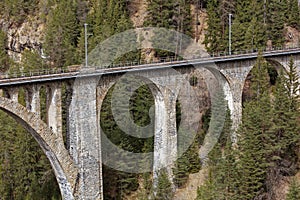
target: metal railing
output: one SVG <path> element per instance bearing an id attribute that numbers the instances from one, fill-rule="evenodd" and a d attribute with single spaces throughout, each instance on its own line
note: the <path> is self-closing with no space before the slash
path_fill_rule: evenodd
<path id="1" fill-rule="evenodd" d="M 4 74 L 0 74 L 0 79 L 20 78 L 23 77 L 30 77 L 46 75 L 61 74 L 67 73 L 68 72 L 72 72 L 66 68 L 50 68 L 48 69 L 36 70 L 28 71 L 10 72 Z"/>
<path id="2" fill-rule="evenodd" d="M 291 46 L 280 46 L 276 47 L 268 48 L 261 50 L 256 49 L 248 50 L 234 51 L 230 55 L 228 51 L 214 52 L 207 56 L 196 57 L 199 55 L 194 55 L 192 59 L 188 60 L 184 59 L 183 57 L 177 56 L 166 57 L 154 59 L 150 60 L 151 61 L 142 60 L 127 62 L 120 62 L 114 63 L 114 62 L 109 65 L 101 66 L 94 67 L 95 70 L 104 69 L 125 68 L 144 65 L 155 64 L 171 64 L 175 62 L 191 62 L 195 60 L 205 60 L 221 58 L 230 58 L 230 57 L 234 58 L 240 56 L 252 55 L 257 54 L 260 50 L 262 54 L 267 53 L 276 53 L 281 51 L 283 52 L 287 52 L 300 49 L 300 45 L 295 45 Z M 3 74 L 0 73 L 0 80 L 6 79 L 30 77 L 42 76 L 51 75 L 57 75 L 71 73 L 79 73 L 80 65 L 74 65 L 69 67 L 63 68 L 52 68 L 39 70 L 27 71 L 11 72 Z"/>

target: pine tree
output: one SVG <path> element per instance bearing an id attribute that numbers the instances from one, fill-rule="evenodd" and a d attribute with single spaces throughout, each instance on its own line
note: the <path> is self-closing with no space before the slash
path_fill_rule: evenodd
<path id="1" fill-rule="evenodd" d="M 21 65 L 23 69 L 22 69 L 24 73 L 27 73 L 40 70 L 43 68 L 43 61 L 41 57 L 38 52 L 34 50 L 32 51 L 25 49 L 22 54 L 22 60 Z"/>
<path id="2" fill-rule="evenodd" d="M 60 199 L 60 192 L 49 162 L 39 146 L 32 136 L 28 133 L 19 125 L 4 113 L 0 111 L 0 136 L 1 140 L 0 153 L 0 190 L 1 198 L 6 199 Z M 20 100 L 22 100 L 22 96 Z"/>
<path id="3" fill-rule="evenodd" d="M 178 187 L 182 187 L 186 182 L 188 178 L 189 172 L 190 163 L 188 159 L 188 156 L 185 152 L 181 157 L 176 160 L 175 168 L 173 169 L 174 179 L 174 184 Z"/>
<path id="4" fill-rule="evenodd" d="M 172 188 L 171 186 L 171 182 L 170 182 L 167 174 L 165 170 L 163 169 L 159 172 L 158 181 L 158 182 L 156 190 L 155 200 L 171 200 L 173 196 Z"/>
<path id="5" fill-rule="evenodd" d="M 45 48 L 46 55 L 49 56 L 49 60 L 52 67 L 62 67 L 78 63 L 77 57 L 74 55 L 78 40 L 79 32 L 78 25 L 78 21 L 76 17 L 76 3 L 71 0 L 64 0 L 57 3 L 57 4 L 53 9 L 50 15 L 49 14 L 49 19 L 46 25 Z"/>
<path id="6" fill-rule="evenodd" d="M 300 128 L 298 120 L 299 110 L 291 108 L 291 104 L 289 99 L 291 98 L 290 91 L 288 90 L 289 86 L 289 79 L 287 75 L 282 73 L 277 77 L 274 94 L 272 113 L 273 113 L 272 120 L 272 127 L 270 130 L 271 134 L 270 135 L 267 149 L 269 150 L 266 155 L 267 161 L 269 165 L 268 174 L 266 181 L 267 194 L 273 199 L 273 192 L 274 184 L 278 183 L 287 173 L 291 175 L 296 172 L 289 167 L 286 167 L 284 163 L 288 162 L 293 163 L 297 162 L 296 148 L 299 140 L 299 134 Z M 281 172 L 284 171 L 284 174 Z"/>
<path id="7" fill-rule="evenodd" d="M 274 124 L 272 130 L 273 134 L 271 146 L 273 147 L 273 156 L 277 166 L 280 166 L 282 159 L 294 158 L 296 157 L 295 152 L 297 144 L 300 138 L 299 134 L 300 128 L 298 120 L 299 114 L 299 101 L 300 97 L 298 92 L 299 90 L 299 80 L 296 69 L 292 57 L 289 63 L 289 70 L 284 74 L 282 72 L 277 81 L 274 97 L 274 105 L 273 118 Z"/>
<path id="8" fill-rule="evenodd" d="M 218 191 L 216 187 L 218 185 L 215 182 L 215 180 L 213 176 L 212 178 L 212 174 L 210 171 L 208 176 L 205 182 L 202 186 L 198 187 L 197 193 L 197 197 L 196 200 L 213 200 L 218 199 L 218 194 L 221 194 L 216 191 Z"/>
<path id="9" fill-rule="evenodd" d="M 148 3 L 148 9 L 147 7 L 148 15 L 144 25 L 146 26 L 163 27 L 169 29 L 175 29 L 176 31 L 176 25 L 173 17 L 175 13 L 175 7 L 174 0 L 169 0 L 165 1 L 159 0 L 149 0 Z"/>
<path id="10" fill-rule="evenodd" d="M 227 51 L 229 43 L 228 45 L 229 23 L 228 25 L 229 19 L 229 14 L 234 14 L 235 12 L 235 1 L 233 0 L 223 0 L 219 1 L 213 0 L 207 2 L 208 24 L 207 33 L 205 37 L 204 43 L 208 52 L 212 53 L 222 51 Z"/>
<path id="11" fill-rule="evenodd" d="M 266 26 L 264 23 L 264 4 L 262 1 L 254 0 L 242 1 L 244 0 L 236 0 L 236 11 L 233 22 L 232 29 L 232 51 L 246 50 L 250 50 L 264 48 L 267 40 L 266 35 Z"/>
<path id="12" fill-rule="evenodd" d="M 97 46 L 106 39 L 117 34 L 133 28 L 133 24 L 129 17 L 129 12 L 127 8 L 127 1 L 124 0 L 120 1 L 114 0 L 110 1 L 106 0 L 101 0 L 99 1 L 93 1 L 91 6 L 91 10 L 88 15 L 87 20 L 89 33 L 92 34 L 89 38 L 88 42 L 89 46 L 89 51 L 97 50 Z M 125 63 L 131 61 L 136 61 L 140 58 L 140 54 L 139 50 L 133 51 L 135 52 L 130 52 L 124 55 L 120 55 L 118 54 L 124 50 L 119 48 L 125 48 L 129 45 L 135 44 L 137 47 L 137 38 L 136 34 L 131 34 L 122 38 L 118 37 L 114 37 L 114 44 L 112 44 L 101 52 L 101 58 L 100 65 L 104 64 L 107 65 L 114 63 Z M 84 35 L 82 29 L 81 34 L 79 41 L 80 41 L 78 51 L 79 51 L 79 55 L 83 55 L 83 48 Z M 91 58 L 90 63 L 93 65 L 98 65 L 98 60 Z"/>
<path id="13" fill-rule="evenodd" d="M 212 200 L 216 199 L 223 200 L 236 199 L 236 184 L 238 178 L 236 172 L 237 171 L 236 164 L 236 153 L 232 146 L 231 137 L 231 124 L 230 113 L 227 108 L 226 118 L 222 132 L 218 142 L 212 151 L 210 152 L 208 165 L 209 175 L 204 185 L 198 188 L 197 194 L 197 200 Z"/>
<path id="14" fill-rule="evenodd" d="M 38 5 L 39 1 L 37 0 L 4 0 L 0 2 L 0 14 L 2 14 L 5 18 L 9 19 L 13 19 L 13 21 L 20 24 L 21 23 L 28 17 L 28 15 L 34 14 L 35 11 L 38 10 Z"/>
<path id="15" fill-rule="evenodd" d="M 249 200 L 263 193 L 265 181 L 266 178 L 268 165 L 267 156 L 270 151 L 270 146 L 268 145 L 272 134 L 270 130 L 272 126 L 272 114 L 270 96 L 268 88 L 269 80 L 266 61 L 260 56 L 259 56 L 256 64 L 252 70 L 252 83 L 251 87 L 253 94 L 253 100 L 246 103 L 243 112 L 243 119 L 239 129 L 238 150 L 239 151 L 237 167 L 238 174 L 240 178 L 237 182 L 238 192 L 238 199 Z"/>
<path id="16" fill-rule="evenodd" d="M 300 27 L 300 14 L 299 1 L 295 0 L 289 0 L 288 3 L 287 21 L 288 24 L 293 27 L 298 29 L 299 31 Z"/>
<path id="17" fill-rule="evenodd" d="M 260 99 L 261 95 L 262 95 L 267 92 L 267 88 L 269 88 L 270 80 L 268 72 L 268 64 L 264 58 L 263 58 L 261 53 L 258 54 L 257 60 L 255 65 L 251 71 L 251 77 L 252 75 L 251 81 L 252 83 L 250 89 L 253 94 L 252 98 L 258 100 Z"/>
<path id="18" fill-rule="evenodd" d="M 274 97 L 274 113 L 273 118 L 274 124 L 273 128 L 274 136 L 272 145 L 276 153 L 277 159 L 282 159 L 289 156 L 285 155 L 290 153 L 295 154 L 293 149 L 300 138 L 299 135 L 300 127 L 298 123 L 299 111 L 299 95 L 297 91 L 299 87 L 299 85 L 296 71 L 292 60 L 291 60 L 289 65 L 291 70 L 287 72 L 287 77 L 285 74 L 281 74 L 277 79 L 277 82 Z"/>
<path id="19" fill-rule="evenodd" d="M 165 28 L 169 30 L 173 30 L 190 36 L 192 35 L 191 14 L 190 7 L 185 0 L 165 0 L 167 1 L 159 0 L 148 0 L 148 6 L 147 11 L 148 13 L 145 21 L 143 26 L 150 27 L 158 27 Z M 180 54 L 186 44 L 185 43 L 180 35 L 175 32 L 171 33 L 167 31 L 165 32 L 159 31 L 161 32 L 155 32 L 155 36 L 152 38 L 153 46 L 162 48 L 156 50 L 157 56 L 161 57 L 172 56 Z M 170 46 L 170 44 L 174 44 L 174 40 L 176 40 L 176 48 L 174 45 Z M 163 49 L 167 49 L 173 52 L 168 52 Z M 164 38 L 160 41 L 159 38 Z M 174 49 L 170 50 L 172 46 Z"/>
<path id="20" fill-rule="evenodd" d="M 211 0 L 213 1 L 209 1 L 207 6 L 208 20 L 208 24 L 207 33 L 205 37 L 204 43 L 207 50 L 209 53 L 220 51 L 219 45 L 220 41 L 221 29 L 220 22 L 221 24 L 220 17 L 218 8 L 219 6 L 219 1 L 215 0 Z"/>
<path id="21" fill-rule="evenodd" d="M 284 42 L 284 34 L 285 10 L 284 10 L 286 2 L 279 0 L 272 0 L 268 2 L 268 8 L 267 21 L 268 31 L 267 29 L 268 35 L 268 39 L 272 41 L 272 46 L 276 47 L 278 46 L 282 46 Z"/>
<path id="22" fill-rule="evenodd" d="M 288 91 L 289 99 L 290 106 L 288 107 L 292 110 L 297 110 L 299 109 L 299 105 L 300 97 L 299 93 L 300 87 L 299 89 L 300 84 L 300 80 L 298 75 L 296 66 L 294 63 L 294 61 L 292 57 L 289 62 L 289 68 L 287 74 L 287 81 L 286 86 Z"/>
<path id="23" fill-rule="evenodd" d="M 106 135 L 113 143 L 121 148 L 131 152 L 139 153 L 144 152 L 153 152 L 153 144 L 155 138 L 151 137 L 144 139 L 133 137 L 124 133 L 118 126 L 115 121 L 111 108 L 111 104 L 112 92 L 116 86 L 110 89 L 103 102 L 101 110 L 101 119 L 100 123 L 103 131 Z M 151 117 L 149 111 L 149 110 L 154 103 L 154 100 L 151 92 L 148 86 L 145 84 L 133 92 L 132 96 L 129 102 L 129 110 L 132 118 L 135 124 L 142 127 L 150 124 Z M 104 167 L 104 195 L 108 197 L 115 198 L 110 192 L 112 190 L 122 191 L 121 196 L 137 189 L 138 185 L 138 175 L 136 174 L 125 173 L 116 171 L 107 167 Z M 128 79 L 128 84 L 117 85 L 121 88 L 121 91 L 127 91 L 130 87 L 131 81 L 140 82 L 140 79 Z M 123 163 L 128 167 L 136 167 L 136 160 L 131 159 L 133 163 Z M 128 102 L 124 103 L 122 98 L 116 98 L 120 103 L 118 104 L 123 105 L 128 104 Z M 121 157 L 123 155 L 117 155 Z M 120 94 L 121 96 L 124 94 Z"/>
<path id="24" fill-rule="evenodd" d="M 246 41 L 245 46 L 244 48 L 248 50 L 255 50 L 263 48 L 265 46 L 267 38 L 266 37 L 266 27 L 258 18 L 254 17 L 253 17 L 248 25 L 249 25 L 245 34 L 245 39 Z"/>

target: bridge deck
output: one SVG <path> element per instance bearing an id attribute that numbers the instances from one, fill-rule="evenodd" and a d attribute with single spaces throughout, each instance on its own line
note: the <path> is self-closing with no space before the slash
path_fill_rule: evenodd
<path id="1" fill-rule="evenodd" d="M 0 87 L 5 86 L 10 86 L 30 83 L 34 83 L 52 81 L 71 79 L 78 77 L 87 77 L 104 75 L 109 74 L 125 73 L 127 72 L 142 71 L 168 68 L 185 66 L 190 65 L 199 65 L 235 61 L 249 59 L 253 59 L 257 58 L 258 54 L 257 52 L 250 53 L 236 54 L 231 55 L 217 56 L 199 58 L 188 60 L 174 60 L 167 62 L 160 62 L 135 65 L 129 65 L 105 68 L 101 67 L 92 67 L 88 69 L 84 68 L 80 70 L 76 71 L 68 70 L 54 70 L 34 72 L 30 72 L 28 76 L 20 74 L 15 77 L 7 74 L 2 76 L 0 80 Z M 267 58 L 271 57 L 289 55 L 300 54 L 300 47 L 295 47 L 297 48 L 293 48 L 271 51 L 265 51 L 262 55 Z"/>

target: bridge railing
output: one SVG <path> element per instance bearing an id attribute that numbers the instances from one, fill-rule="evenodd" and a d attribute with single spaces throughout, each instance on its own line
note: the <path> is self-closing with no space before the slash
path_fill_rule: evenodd
<path id="1" fill-rule="evenodd" d="M 0 73 L 0 79 L 7 79 L 14 78 L 29 77 L 45 75 L 60 74 L 70 72 L 72 72 L 66 68 L 48 68 L 50 69 L 34 70 L 27 71 L 10 72 L 3 74 Z"/>
<path id="2" fill-rule="evenodd" d="M 114 63 L 114 62 L 109 65 L 103 66 L 99 66 L 95 68 L 97 69 L 109 68 L 122 67 L 134 66 L 141 65 L 151 64 L 162 63 L 168 63 L 173 62 L 182 61 L 185 59 L 179 56 L 168 56 L 170 57 L 165 57 L 149 60 L 141 60 L 126 62 L 120 62 Z"/>
<path id="3" fill-rule="evenodd" d="M 257 54 L 258 51 L 261 51 L 263 53 L 269 53 L 281 51 L 287 51 L 300 48 L 300 44 L 292 44 L 294 45 L 284 46 L 267 47 L 262 50 L 255 49 L 247 50 L 243 50 L 231 52 L 231 54 L 227 51 L 214 52 L 207 56 L 201 56 L 196 55 L 190 60 L 185 60 L 183 57 L 177 56 L 164 57 L 150 60 L 140 60 L 128 62 L 122 62 L 112 63 L 107 66 L 101 66 L 95 68 L 97 69 L 102 69 L 123 68 L 125 69 L 129 67 L 144 65 L 151 64 L 164 64 L 178 62 L 183 61 L 187 61 L 187 62 L 200 59 L 206 60 L 207 59 L 213 59 L 226 57 L 232 57 L 248 55 Z M 79 65 L 75 65 L 64 68 L 53 68 L 38 70 L 23 71 L 15 72 L 11 72 L 3 74 L 0 73 L 0 80 L 3 79 L 21 78 L 26 77 L 30 77 L 50 75 L 54 75 L 70 73 L 75 73 L 79 71 L 80 67 Z"/>

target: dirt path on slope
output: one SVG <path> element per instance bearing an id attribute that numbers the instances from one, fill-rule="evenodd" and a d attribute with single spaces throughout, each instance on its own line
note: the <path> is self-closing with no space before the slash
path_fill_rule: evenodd
<path id="1" fill-rule="evenodd" d="M 203 184 L 207 175 L 207 169 L 203 169 L 198 172 L 199 173 L 191 174 L 190 173 L 189 178 L 187 183 L 185 187 L 177 190 L 173 199 L 174 200 L 192 200 L 196 199 L 197 195 L 197 188 Z"/>

